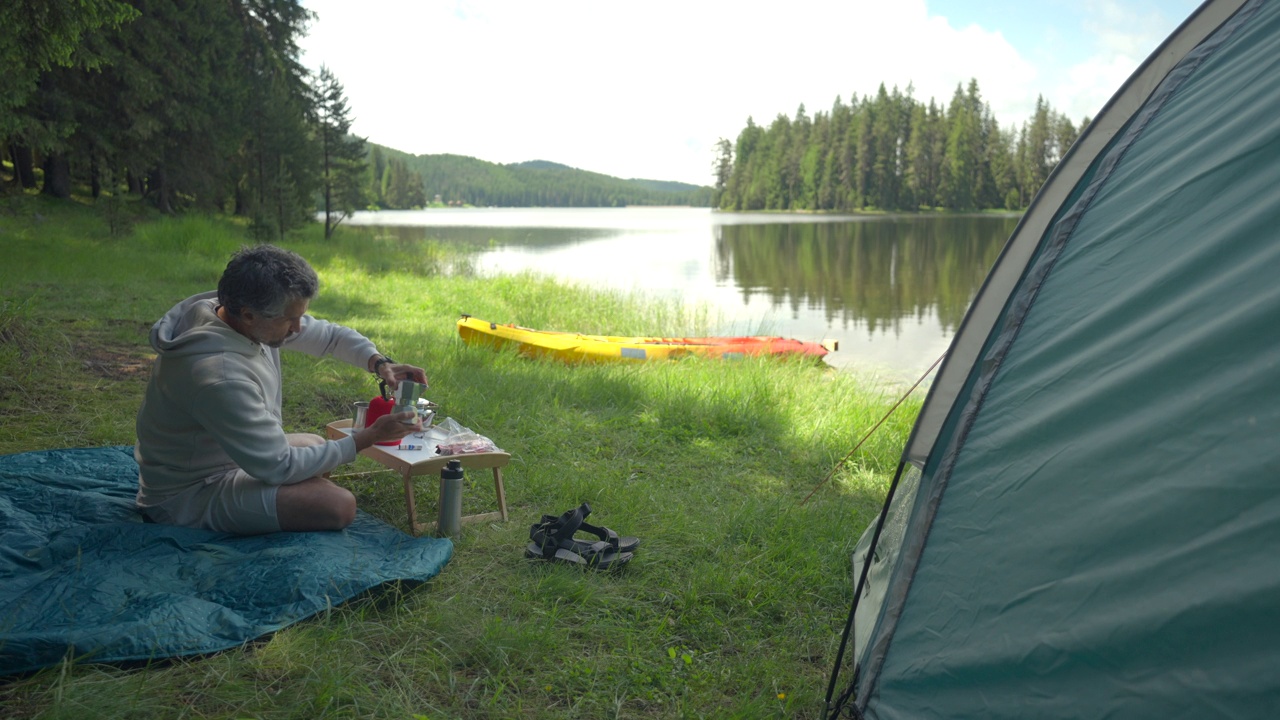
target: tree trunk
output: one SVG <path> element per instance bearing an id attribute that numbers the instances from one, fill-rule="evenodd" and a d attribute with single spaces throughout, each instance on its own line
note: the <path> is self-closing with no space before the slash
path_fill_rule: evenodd
<path id="1" fill-rule="evenodd" d="M 279 181 L 281 170 L 282 161 L 277 161 L 277 176 L 276 200 L 277 210 L 277 241 L 282 241 L 284 237 L 285 231 L 284 197 L 283 190 Z"/>
<path id="2" fill-rule="evenodd" d="M 331 184 L 326 178 L 324 192 L 325 222 L 324 236 L 326 240 L 330 239 L 336 224 L 332 219 L 332 189 Z"/>
<path id="3" fill-rule="evenodd" d="M 44 165 L 44 183 L 41 194 L 47 194 L 59 199 L 69 199 L 71 194 L 70 160 L 62 153 L 50 153 L 46 157 Z"/>
<path id="4" fill-rule="evenodd" d="M 33 189 L 37 186 L 34 170 L 33 154 L 30 147 L 15 145 L 11 147 L 11 154 L 14 164 L 16 176 L 23 189 Z"/>
<path id="5" fill-rule="evenodd" d="M 91 195 L 93 199 L 97 200 L 101 194 L 101 181 L 99 167 L 96 156 L 91 158 L 90 163 L 90 175 Z"/>
<path id="6" fill-rule="evenodd" d="M 148 174 L 146 194 L 150 197 L 153 204 L 157 209 L 166 214 L 172 214 L 173 212 L 170 200 L 170 194 L 163 167 L 157 167 Z"/>

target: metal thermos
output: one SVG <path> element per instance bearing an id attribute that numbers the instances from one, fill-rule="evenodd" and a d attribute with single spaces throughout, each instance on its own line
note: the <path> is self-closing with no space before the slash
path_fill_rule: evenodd
<path id="1" fill-rule="evenodd" d="M 439 513 L 437 525 L 437 535 L 441 537 L 456 537 L 460 534 L 461 516 L 461 505 L 464 473 L 460 461 L 455 459 L 449 461 L 440 473 Z"/>

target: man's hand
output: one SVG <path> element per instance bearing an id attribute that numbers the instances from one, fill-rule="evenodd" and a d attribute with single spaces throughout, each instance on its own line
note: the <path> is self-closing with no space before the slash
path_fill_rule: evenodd
<path id="1" fill-rule="evenodd" d="M 428 382 L 423 369 L 407 364 L 384 362 L 377 369 L 377 376 L 386 383 L 388 388 L 395 389 L 401 380 L 412 380 L 425 386 Z"/>
<path id="2" fill-rule="evenodd" d="M 353 434 L 358 452 L 377 443 L 400 439 L 414 432 L 422 432 L 423 428 L 416 412 L 412 411 L 384 415 L 378 418 L 373 424 Z M 411 419 L 413 424 L 404 424 Z"/>

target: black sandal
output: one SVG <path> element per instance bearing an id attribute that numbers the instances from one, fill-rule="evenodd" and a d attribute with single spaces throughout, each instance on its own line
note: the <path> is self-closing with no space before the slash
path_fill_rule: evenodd
<path id="1" fill-rule="evenodd" d="M 549 531 L 554 532 L 580 512 L 582 517 L 578 522 L 578 529 L 596 536 L 601 541 L 607 542 L 616 552 L 634 552 L 641 542 L 638 538 L 629 536 L 620 536 L 614 531 L 607 527 L 596 526 L 585 522 L 585 518 L 592 512 L 588 503 L 584 502 L 582 505 L 559 516 L 543 515 L 540 522 L 531 529 L 531 538 L 536 542 L 541 542 L 533 535 L 538 528 L 545 528 L 544 532 Z M 586 546 L 592 544 L 574 540 L 574 542 Z M 577 551 L 577 547 L 569 547 L 568 549 Z"/>
<path id="2" fill-rule="evenodd" d="M 634 557 L 631 552 L 618 550 L 620 545 L 603 540 L 591 543 L 573 539 L 573 535 L 582 525 L 582 519 L 591 509 L 585 504 L 558 517 L 544 516 L 544 522 L 532 525 L 530 531 L 531 542 L 524 553 L 527 558 L 539 558 L 549 561 L 580 565 L 600 570 L 606 570 L 621 566 Z"/>

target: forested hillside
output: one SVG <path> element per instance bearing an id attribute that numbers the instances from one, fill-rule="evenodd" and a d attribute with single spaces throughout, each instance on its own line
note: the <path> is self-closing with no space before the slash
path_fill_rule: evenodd
<path id="1" fill-rule="evenodd" d="M 371 144 L 369 163 L 375 177 L 380 179 L 379 205 L 390 208 L 420 206 L 425 202 L 458 205 L 521 207 L 618 207 L 630 205 L 677 205 L 710 206 L 713 189 L 684 183 L 652 180 L 627 180 L 540 160 L 504 165 L 454 154 L 410 155 L 393 149 Z M 416 194 L 420 178 L 421 195 Z"/>
<path id="2" fill-rule="evenodd" d="M 900 211 L 940 208 L 959 210 L 1024 208 L 1089 120 L 1083 119 L 1079 128 L 1039 97 L 1032 117 L 1016 130 L 1001 128 L 980 95 L 976 79 L 965 88 L 958 87 L 945 110 L 932 99 L 926 104 L 895 88 L 888 92 L 882 84 L 874 97 L 853 98 L 847 105 L 837 98 L 831 110 L 808 116 L 802 104 L 794 118 L 781 114 L 767 127 L 757 126 L 750 117 L 734 144 L 721 139 L 716 166 L 715 206 L 725 210 Z"/>

